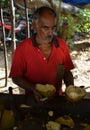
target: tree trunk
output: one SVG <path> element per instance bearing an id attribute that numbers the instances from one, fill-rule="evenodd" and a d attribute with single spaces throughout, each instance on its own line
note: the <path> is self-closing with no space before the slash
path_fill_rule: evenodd
<path id="1" fill-rule="evenodd" d="M 4 23 L 3 16 L 3 11 L 0 5 L 1 20 L 2 27 L 3 41 L 2 40 L 3 46 L 4 55 L 5 69 L 5 88 L 7 86 L 8 72 L 8 65 L 7 52 L 6 48 L 5 35 Z"/>
<path id="2" fill-rule="evenodd" d="M 26 23 L 27 33 L 27 37 L 30 37 L 30 31 L 29 20 L 28 13 L 27 2 L 28 1 L 24 0 L 25 10 Z"/>
<path id="3" fill-rule="evenodd" d="M 15 33 L 15 12 L 14 1 L 12 0 L 10 0 L 11 10 L 11 19 L 12 31 L 12 42 L 11 40 L 12 44 L 11 43 L 12 47 L 11 45 L 12 53 L 13 55 L 13 53 L 16 48 Z"/>

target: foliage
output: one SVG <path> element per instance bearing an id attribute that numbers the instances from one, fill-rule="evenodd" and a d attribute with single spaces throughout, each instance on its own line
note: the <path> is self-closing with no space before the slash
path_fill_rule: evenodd
<path id="1" fill-rule="evenodd" d="M 63 23 L 63 22 L 67 21 L 68 25 L 66 29 L 67 33 L 66 39 L 71 39 L 74 34 L 77 33 L 83 33 L 90 34 L 90 10 L 88 9 L 81 9 L 80 12 L 79 12 L 74 15 L 70 14 L 71 13 L 63 14 L 61 15 L 63 16 L 59 16 L 61 20 L 60 20 L 59 24 Z M 61 36 L 62 32 L 61 27 L 60 27 L 59 31 L 60 30 L 58 35 Z"/>
<path id="2" fill-rule="evenodd" d="M 58 17 L 57 28 L 57 35 L 61 37 L 63 37 L 63 34 L 67 35 L 65 37 L 66 40 L 73 38 L 74 34 L 78 34 L 82 35 L 83 33 L 83 35 L 88 34 L 90 34 L 90 9 L 85 9 L 87 8 L 83 9 L 80 9 L 80 11 L 76 13 L 72 14 L 74 13 L 68 11 L 66 12 L 61 9 L 63 8 L 60 8 L 61 4 L 59 7 L 57 5 L 56 7 L 56 11 L 58 15 L 59 13 Z M 62 26 L 65 24 L 64 23 L 68 23 L 67 28 L 66 26 Z M 67 31 L 63 33 L 63 30 Z M 58 3 L 60 4 L 62 3 Z"/>
<path id="3" fill-rule="evenodd" d="M 2 0 L 1 3 L 0 7 L 1 6 L 3 8 L 9 7 L 8 6 L 9 3 L 8 0 Z"/>
<path id="4" fill-rule="evenodd" d="M 85 32 L 90 34 L 90 10 L 88 9 L 84 9 L 82 10 L 77 14 L 76 14 L 78 18 L 78 22 L 77 25 L 76 25 L 78 30 L 76 31 L 81 32 Z"/>
<path id="5" fill-rule="evenodd" d="M 67 21 L 68 24 L 67 29 L 67 34 L 66 39 L 70 39 L 74 34 L 75 30 L 76 32 L 76 26 L 75 28 L 76 22 L 76 21 L 74 17 L 69 13 L 67 13 L 67 16 L 62 16 L 63 21 Z"/>

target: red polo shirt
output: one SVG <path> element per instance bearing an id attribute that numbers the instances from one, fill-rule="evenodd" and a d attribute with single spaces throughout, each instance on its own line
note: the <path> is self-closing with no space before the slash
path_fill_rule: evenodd
<path id="1" fill-rule="evenodd" d="M 70 70 L 74 68 L 74 66 L 70 57 L 69 51 L 67 46 L 65 42 L 61 39 L 57 38 L 59 46 L 57 48 L 54 43 L 53 41 L 52 44 L 52 51 L 50 56 L 48 60 L 43 53 L 35 46 L 33 44 L 31 39 L 29 38 L 28 38 L 18 45 L 13 56 L 12 64 L 10 73 L 9 77 L 17 77 L 19 76 L 24 77 L 31 82 L 35 84 L 39 83 L 42 84 L 52 84 L 57 87 L 61 88 L 61 82 L 59 86 L 58 85 L 56 77 L 57 71 L 57 65 L 62 64 L 64 65 L 64 69 L 66 70 Z"/>

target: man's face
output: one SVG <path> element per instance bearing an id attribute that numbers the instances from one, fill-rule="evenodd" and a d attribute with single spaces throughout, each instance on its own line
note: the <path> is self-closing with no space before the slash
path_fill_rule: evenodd
<path id="1" fill-rule="evenodd" d="M 41 16 L 43 17 L 40 17 L 38 21 L 37 21 L 35 26 L 37 34 L 37 40 L 38 38 L 40 42 L 45 43 L 50 43 L 52 41 L 53 35 L 56 29 L 56 18 L 54 16 L 47 13 L 45 13 Z"/>

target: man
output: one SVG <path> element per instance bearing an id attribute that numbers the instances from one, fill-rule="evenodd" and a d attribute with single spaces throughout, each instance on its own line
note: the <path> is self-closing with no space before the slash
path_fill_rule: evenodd
<path id="1" fill-rule="evenodd" d="M 56 30 L 56 26 L 57 20 L 56 14 L 53 9 L 43 6 L 45 7 L 41 7 L 34 12 L 32 27 L 34 30 L 35 34 L 30 38 L 25 39 L 23 42 L 18 45 L 13 56 L 12 64 L 10 74 L 11 79 L 12 77 L 12 81 L 20 87 L 24 89 L 25 89 L 26 94 L 33 94 L 38 102 L 39 102 L 42 97 L 39 92 L 35 89 L 36 84 L 51 84 L 55 86 L 57 91 L 56 92 L 58 95 L 62 94 L 62 88 L 61 90 L 62 82 L 63 79 L 66 86 L 75 84 L 74 83 L 73 78 L 73 76 L 70 70 L 74 68 L 74 66 L 70 57 L 69 51 L 67 46 L 65 42 L 61 39 L 57 37 L 54 36 Z"/>

